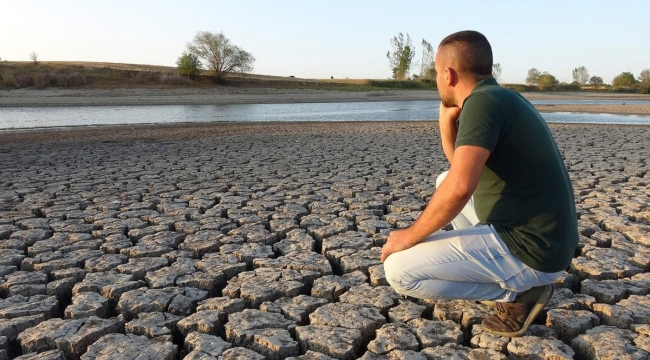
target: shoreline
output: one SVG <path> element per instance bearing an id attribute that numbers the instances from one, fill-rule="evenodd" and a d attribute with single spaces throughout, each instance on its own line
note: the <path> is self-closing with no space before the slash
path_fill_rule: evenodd
<path id="1" fill-rule="evenodd" d="M 155 89 L 137 88 L 91 89 L 46 89 L 42 90 L 24 89 L 0 91 L 0 108 L 31 107 L 125 106 L 195 105 L 273 104 L 303 103 L 371 102 L 378 101 L 436 101 L 440 99 L 436 91 L 420 90 L 339 91 L 335 90 L 291 89 L 214 87 L 208 88 Z M 600 113 L 632 115 L 650 115 L 650 104 L 630 104 L 629 101 L 650 101 L 650 95 L 640 94 L 592 93 L 572 92 L 556 93 L 521 93 L 528 100 L 558 101 L 557 105 L 552 103 L 534 106 L 541 112 L 567 112 Z M 559 104 L 564 100 L 610 100 L 621 101 L 621 104 L 602 105 L 598 104 Z"/>
<path id="2" fill-rule="evenodd" d="M 360 121 L 354 122 L 338 121 L 320 122 L 316 121 L 290 122 L 276 121 L 278 122 L 233 122 L 187 123 L 139 124 L 95 125 L 5 130 L 0 130 L 0 144 L 43 143 L 51 144 L 56 143 L 126 143 L 135 141 L 146 142 L 199 139 L 226 136 L 245 136 L 251 134 L 267 133 L 277 135 L 307 134 L 315 136 L 332 133 L 332 129 L 352 129 L 356 127 L 363 128 L 375 125 L 379 130 L 384 129 L 406 129 L 416 127 L 427 127 L 436 121 Z M 646 129 L 648 125 L 623 124 L 548 123 L 550 129 L 566 127 L 571 128 L 579 127 L 596 128 L 621 128 L 630 129 L 634 127 Z"/>

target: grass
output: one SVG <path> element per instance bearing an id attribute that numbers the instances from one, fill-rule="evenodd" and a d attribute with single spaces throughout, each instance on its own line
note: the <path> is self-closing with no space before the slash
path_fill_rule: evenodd
<path id="1" fill-rule="evenodd" d="M 184 77 L 178 75 L 175 68 L 171 67 L 145 65 L 77 62 L 41 62 L 37 64 L 30 62 L 14 62 L 2 61 L 0 65 L 0 87 L 7 88 L 33 88 L 42 89 L 48 87 L 96 87 L 100 88 L 111 87 L 169 87 L 188 86 L 192 85 L 192 81 Z"/>
<path id="2" fill-rule="evenodd" d="M 250 87 L 335 90 L 348 91 L 369 91 L 381 89 L 417 89 L 428 90 L 433 88 L 423 82 L 411 81 L 358 79 L 309 79 L 251 74 L 231 74 L 221 84 L 216 84 L 209 71 L 205 71 L 201 74 L 190 78 L 178 75 L 176 67 L 148 65 L 96 62 L 41 62 L 37 64 L 30 62 L 16 62 L 2 61 L 0 65 L 0 88 L 8 89 L 21 88 L 72 87 L 99 88 L 121 88 L 128 87 L 156 88 L 195 87 L 209 87 L 219 85 L 238 87 Z"/>

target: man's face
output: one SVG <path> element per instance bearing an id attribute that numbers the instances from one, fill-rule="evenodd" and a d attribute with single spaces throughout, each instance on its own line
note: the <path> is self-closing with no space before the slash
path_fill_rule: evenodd
<path id="1" fill-rule="evenodd" d="M 451 107 L 455 106 L 453 96 L 448 85 L 447 78 L 448 75 L 445 70 L 446 66 L 446 62 L 444 56 L 440 56 L 441 51 L 445 51 L 439 48 L 435 58 L 436 78 L 436 82 L 439 94 L 442 104 L 446 107 Z"/>

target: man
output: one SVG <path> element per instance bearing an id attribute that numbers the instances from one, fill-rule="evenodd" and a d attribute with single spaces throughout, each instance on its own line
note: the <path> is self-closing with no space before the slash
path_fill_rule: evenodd
<path id="1" fill-rule="evenodd" d="M 578 240 L 577 223 L 573 193 L 568 174 L 561 155 L 544 120 L 529 102 L 513 91 L 500 87 L 491 75 L 493 61 L 491 47 L 484 35 L 474 31 L 462 31 L 446 37 L 439 46 L 435 62 L 438 89 L 441 99 L 439 123 L 443 150 L 450 163 L 450 170 L 438 178 L 436 191 L 420 217 L 408 229 L 392 231 L 382 251 L 387 280 L 398 293 L 419 298 L 442 299 L 488 300 L 497 307 L 496 314 L 483 320 L 483 327 L 501 336 L 521 336 L 550 299 L 553 291 L 552 284 L 570 264 Z M 445 232 L 435 232 L 451 222 L 456 230 Z"/>

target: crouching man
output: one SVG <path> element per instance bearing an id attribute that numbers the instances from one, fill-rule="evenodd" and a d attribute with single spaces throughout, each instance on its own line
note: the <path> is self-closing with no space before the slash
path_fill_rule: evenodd
<path id="1" fill-rule="evenodd" d="M 525 332 L 552 296 L 552 284 L 570 264 L 578 239 L 577 221 L 572 185 L 561 155 L 544 120 L 531 104 L 517 93 L 499 86 L 491 76 L 493 61 L 491 46 L 485 36 L 475 31 L 462 31 L 448 36 L 440 43 L 436 56 L 437 85 L 441 99 L 439 123 L 442 146 L 451 168 L 438 178 L 436 191 L 422 214 L 408 229 L 392 231 L 381 253 L 387 280 L 398 293 L 418 298 L 438 299 L 489 300 L 496 305 L 496 314 L 483 320 L 483 328 L 502 336 L 520 336 Z M 436 232 L 451 221 L 454 231 Z"/>

